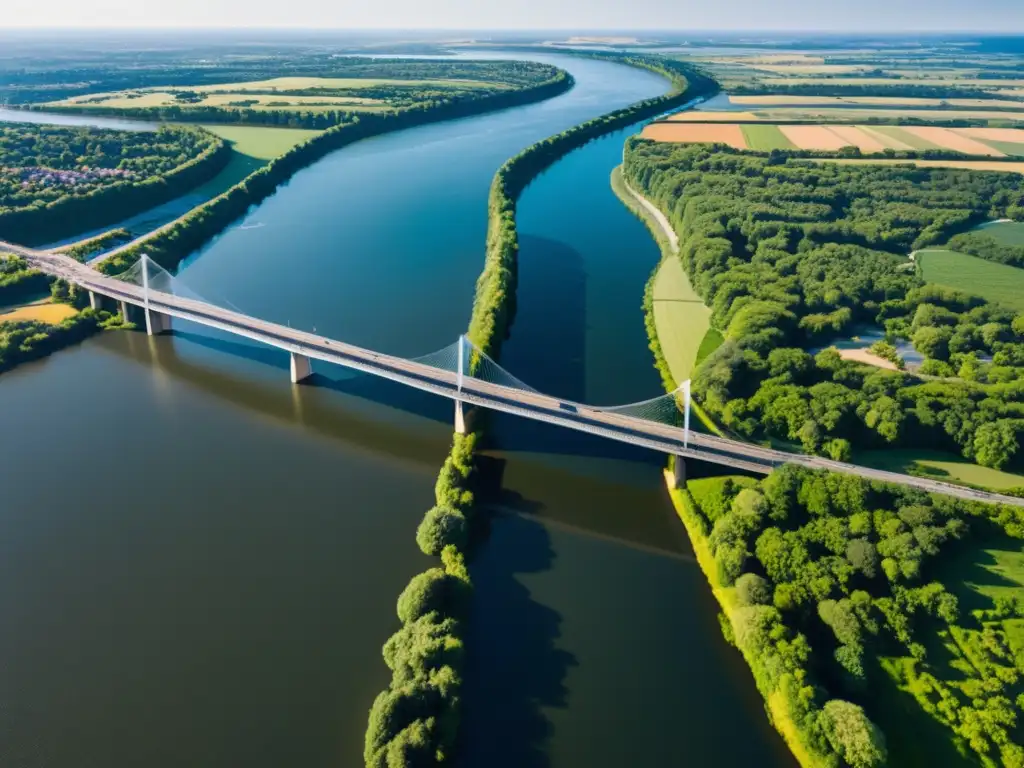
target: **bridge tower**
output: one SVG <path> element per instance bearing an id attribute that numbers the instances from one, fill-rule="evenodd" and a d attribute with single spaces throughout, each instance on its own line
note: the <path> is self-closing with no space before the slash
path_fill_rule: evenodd
<path id="1" fill-rule="evenodd" d="M 144 312 L 147 335 L 152 336 L 170 330 L 171 326 L 170 320 L 170 316 L 150 309 L 149 302 L 149 290 L 148 267 L 149 258 L 147 254 L 142 254 L 141 258 L 142 262 L 142 270 L 144 301 Z"/>
<path id="2" fill-rule="evenodd" d="M 463 386 L 465 359 L 465 353 L 467 349 L 465 335 L 459 335 L 457 352 L 458 356 L 457 371 L 457 392 L 461 394 Z M 467 430 L 465 417 L 461 398 L 456 398 L 455 403 L 455 433 L 462 435 L 466 434 Z"/>

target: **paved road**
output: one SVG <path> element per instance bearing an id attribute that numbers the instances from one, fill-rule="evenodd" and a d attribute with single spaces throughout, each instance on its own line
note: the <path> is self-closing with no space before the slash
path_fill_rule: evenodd
<path id="1" fill-rule="evenodd" d="M 691 431 L 688 436 L 683 429 L 541 394 L 466 377 L 460 386 L 455 373 L 262 320 L 191 299 L 151 290 L 148 297 L 151 310 L 239 335 L 297 354 L 358 370 L 465 403 L 520 416 L 659 451 L 761 473 L 787 463 L 851 474 L 973 500 L 1005 503 L 1024 508 L 1024 499 L 971 489 L 931 479 L 878 470 L 812 456 L 794 454 Z M 33 250 L 0 242 L 0 249 L 20 254 L 41 271 L 69 280 L 89 290 L 141 307 L 147 302 L 141 287 L 110 278 L 63 255 Z"/>

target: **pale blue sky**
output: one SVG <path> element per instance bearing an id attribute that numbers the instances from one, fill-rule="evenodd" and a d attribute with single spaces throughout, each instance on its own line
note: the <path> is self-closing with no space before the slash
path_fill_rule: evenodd
<path id="1" fill-rule="evenodd" d="M 485 0 L 10 0 L 1 0 L 0 27 L 48 27 L 175 26 L 222 27 L 233 26 L 420 29 L 572 28 L 581 29 L 741 29 L 918 31 L 989 30 L 1011 33 L 1024 30 L 1024 0 L 837 0 L 818 2 L 806 0 Z"/>

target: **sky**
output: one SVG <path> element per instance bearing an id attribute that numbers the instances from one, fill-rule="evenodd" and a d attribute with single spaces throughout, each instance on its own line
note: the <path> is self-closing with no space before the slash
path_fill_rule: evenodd
<path id="1" fill-rule="evenodd" d="M 0 27 L 230 27 L 234 26 L 369 29 L 624 29 L 709 30 L 924 31 L 1024 31 L 1024 0 L 835 0 L 819 2 L 804 0 L 515 0 L 389 0 L 380 3 L 361 0 L 174 0 L 1 0 Z"/>

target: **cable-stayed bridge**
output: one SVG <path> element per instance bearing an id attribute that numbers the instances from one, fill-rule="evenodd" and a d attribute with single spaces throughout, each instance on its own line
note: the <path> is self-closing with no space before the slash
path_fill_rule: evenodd
<path id="1" fill-rule="evenodd" d="M 935 480 L 879 470 L 813 456 L 796 454 L 693 431 L 689 427 L 689 382 L 685 382 L 676 392 L 646 401 L 613 407 L 597 407 L 549 396 L 520 381 L 462 337 L 447 347 L 424 357 L 410 359 L 384 354 L 254 317 L 208 302 L 146 257 L 122 274 L 112 278 L 68 257 L 0 242 L 0 249 L 22 255 L 34 268 L 87 289 L 94 307 L 101 296 L 117 301 L 126 317 L 129 304 L 141 308 L 149 335 L 168 330 L 172 317 L 219 329 L 289 352 L 292 382 L 298 382 L 311 375 L 311 360 L 318 360 L 375 375 L 455 401 L 455 431 L 465 432 L 464 405 L 509 413 L 684 458 L 691 458 L 763 474 L 786 463 L 846 473 L 968 499 L 1024 506 L 1024 499 L 971 489 Z M 685 477 L 685 461 L 675 461 L 677 483 Z"/>

